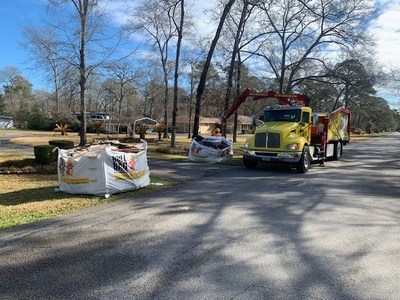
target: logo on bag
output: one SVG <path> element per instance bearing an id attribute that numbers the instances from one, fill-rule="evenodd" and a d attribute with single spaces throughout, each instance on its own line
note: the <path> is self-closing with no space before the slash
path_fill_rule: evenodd
<path id="1" fill-rule="evenodd" d="M 130 169 L 135 170 L 136 170 L 136 158 L 132 156 L 129 161 L 128 164 L 130 168 Z"/>
<path id="2" fill-rule="evenodd" d="M 192 155 L 193 157 L 200 158 L 207 158 L 209 155 L 210 154 L 205 151 L 203 151 L 203 147 L 195 145 L 193 145 L 191 149 Z"/>
<path id="3" fill-rule="evenodd" d="M 118 173 L 127 172 L 128 166 L 125 156 L 114 156 L 112 157 L 113 161 L 113 165 L 114 171 Z"/>
<path id="4" fill-rule="evenodd" d="M 133 181 L 142 177 L 146 175 L 147 171 L 145 170 L 138 171 L 138 168 L 140 169 L 140 163 L 138 167 L 138 162 L 139 163 L 138 157 L 131 155 L 133 156 L 120 155 L 122 156 L 112 156 L 113 161 L 114 173 L 114 180 L 124 180 Z"/>
<path id="5" fill-rule="evenodd" d="M 72 161 L 68 161 L 65 168 L 65 175 L 68 176 L 73 176 L 74 163 Z"/>
<path id="6" fill-rule="evenodd" d="M 61 158 L 59 162 L 59 170 L 61 174 L 65 174 L 65 176 L 73 176 L 73 172 L 74 166 L 75 165 L 72 161 L 68 160 L 66 163 L 65 160 Z"/>

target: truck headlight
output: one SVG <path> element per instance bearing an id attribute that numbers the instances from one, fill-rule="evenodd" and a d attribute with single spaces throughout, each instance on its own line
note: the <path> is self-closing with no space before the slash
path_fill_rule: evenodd
<path id="1" fill-rule="evenodd" d="M 247 142 L 246 141 L 243 147 L 244 150 L 248 150 L 250 147 L 249 143 Z"/>
<path id="2" fill-rule="evenodd" d="M 290 144 L 285 146 L 284 149 L 287 150 L 298 150 L 300 145 L 297 143 L 293 143 L 295 144 Z"/>

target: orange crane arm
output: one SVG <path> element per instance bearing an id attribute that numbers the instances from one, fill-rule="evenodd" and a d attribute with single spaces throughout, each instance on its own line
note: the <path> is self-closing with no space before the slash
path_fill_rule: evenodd
<path id="1" fill-rule="evenodd" d="M 299 94 L 281 94 L 271 91 L 264 93 L 257 93 L 250 90 L 246 89 L 243 93 L 236 98 L 236 100 L 228 110 L 224 113 L 222 117 L 223 121 L 229 118 L 240 106 L 244 102 L 250 97 L 254 100 L 264 99 L 269 98 L 275 98 L 279 100 L 279 104 L 287 105 L 292 106 L 296 105 L 301 106 L 308 106 L 310 101 L 310 100 L 307 96 Z"/>

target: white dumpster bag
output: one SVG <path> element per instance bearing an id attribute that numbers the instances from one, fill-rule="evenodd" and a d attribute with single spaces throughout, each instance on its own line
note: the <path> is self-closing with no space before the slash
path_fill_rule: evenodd
<path id="1" fill-rule="evenodd" d="M 108 197 L 109 195 L 125 191 L 135 190 L 146 186 L 150 184 L 150 174 L 147 162 L 147 150 L 144 149 L 136 153 L 128 153 L 120 151 L 117 147 L 107 145 L 90 148 L 85 151 L 64 150 L 60 149 L 58 156 L 58 176 L 59 186 L 58 190 L 64 192 L 72 194 L 89 194 Z"/>
<path id="2" fill-rule="evenodd" d="M 193 139 L 189 152 L 188 159 L 192 161 L 203 162 L 221 162 L 233 158 L 233 147 L 231 142 L 222 137 L 205 137 L 199 136 Z"/>

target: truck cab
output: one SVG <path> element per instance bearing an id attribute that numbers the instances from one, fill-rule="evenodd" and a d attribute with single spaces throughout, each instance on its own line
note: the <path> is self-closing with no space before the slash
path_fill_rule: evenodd
<path id="1" fill-rule="evenodd" d="M 309 146 L 311 141 L 312 111 L 310 107 L 288 106 L 284 107 L 274 107 L 265 109 L 262 119 L 263 123 L 261 126 L 257 127 L 253 136 L 247 140 L 244 146 L 243 159 L 244 165 L 248 168 L 255 168 L 259 161 L 274 163 L 275 162 L 295 164 L 300 172 L 308 171 L 309 165 L 311 160 L 309 150 Z"/>

